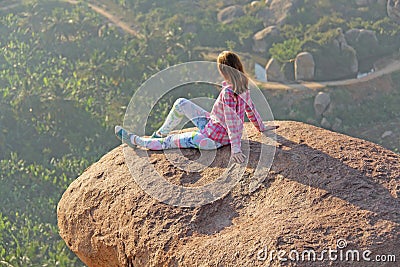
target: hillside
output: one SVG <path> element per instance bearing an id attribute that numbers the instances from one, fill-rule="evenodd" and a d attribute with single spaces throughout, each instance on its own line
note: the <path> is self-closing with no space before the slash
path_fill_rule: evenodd
<path id="1" fill-rule="evenodd" d="M 281 64 L 287 79 L 283 82 L 259 83 L 277 120 L 296 120 L 374 142 L 399 154 L 400 146 L 400 109 L 400 75 L 391 61 L 398 59 L 399 44 L 398 1 L 352 1 L 287 1 L 282 0 L 262 1 L 216 0 L 203 1 L 97 0 L 84 1 L 30 0 L 13 0 L 0 2 L 0 181 L 0 266 L 83 266 L 78 258 L 72 254 L 58 234 L 56 212 L 56 206 L 63 192 L 85 169 L 119 144 L 113 133 L 113 126 L 122 122 L 129 100 L 140 85 L 154 74 L 178 63 L 199 60 L 213 60 L 221 50 L 234 49 L 244 58 L 248 72 L 252 74 L 255 61 L 265 66 L 272 56 Z M 352 29 L 364 29 L 359 42 L 351 43 L 351 38 L 346 39 L 347 45 L 354 47 L 360 73 L 368 72 L 372 66 L 376 72 L 363 79 L 342 80 L 341 72 L 333 82 L 316 76 L 315 82 L 293 81 L 293 60 L 299 51 L 309 47 L 315 56 L 315 63 L 336 67 L 328 70 L 341 69 L 340 61 L 347 62 L 335 52 L 326 57 L 323 44 L 337 44 L 340 26 L 343 34 Z M 218 92 L 214 86 L 200 85 L 195 90 L 188 85 L 162 99 L 151 115 L 147 129 L 150 133 L 160 125 L 173 101 L 178 97 L 215 97 Z M 313 102 L 320 92 L 329 94 L 330 102 L 323 114 L 316 114 Z M 378 75 L 380 71 L 394 66 L 393 70 Z M 345 78 L 355 78 L 353 74 Z"/>

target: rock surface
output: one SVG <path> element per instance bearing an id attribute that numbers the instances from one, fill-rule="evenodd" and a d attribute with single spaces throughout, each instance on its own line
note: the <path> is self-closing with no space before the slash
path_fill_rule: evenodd
<path id="1" fill-rule="evenodd" d="M 315 48 L 312 47 L 317 47 L 319 48 L 312 53 L 315 63 L 315 81 L 338 80 L 349 79 L 356 78 L 359 70 L 359 64 L 356 50 L 348 44 L 344 33 L 341 28 L 337 28 L 337 32 L 334 37 L 330 39 L 327 43 L 323 45 L 319 44 L 314 41 L 308 41 L 303 44 L 304 51 L 309 51 Z"/>
<path id="2" fill-rule="evenodd" d="M 314 101 L 314 107 L 315 113 L 319 116 L 320 116 L 326 111 L 329 106 L 331 102 L 330 93 L 320 92 L 315 96 Z"/>
<path id="3" fill-rule="evenodd" d="M 350 29 L 345 33 L 345 37 L 347 41 L 348 45 L 355 49 L 357 58 L 358 64 L 357 68 L 355 68 L 356 71 L 364 73 L 369 72 L 373 67 L 374 62 L 377 58 L 377 52 L 381 48 L 375 31 L 363 29 Z M 352 54 L 352 52 L 349 53 Z"/>
<path id="4" fill-rule="evenodd" d="M 237 18 L 242 16 L 245 14 L 242 6 L 237 5 L 234 5 L 227 7 L 218 12 L 217 17 L 219 22 L 221 22 L 225 24 L 231 23 L 233 21 Z"/>
<path id="5" fill-rule="evenodd" d="M 323 128 L 330 129 L 332 125 L 331 124 L 327 118 L 323 117 L 321 121 L 321 123 L 320 123 Z"/>
<path id="6" fill-rule="evenodd" d="M 348 58 L 352 60 L 350 60 L 349 71 L 350 75 L 356 75 L 359 69 L 357 55 L 356 50 L 352 47 L 348 45 L 343 45 L 341 51 L 342 54 L 347 55 Z"/>
<path id="7" fill-rule="evenodd" d="M 315 68 L 315 64 L 313 56 L 310 53 L 306 52 L 302 52 L 297 55 L 295 61 L 294 65 L 295 73 L 295 80 L 311 81 L 314 80 Z"/>
<path id="8" fill-rule="evenodd" d="M 265 68 L 266 70 L 266 75 L 267 81 L 272 82 L 283 82 L 285 81 L 285 77 L 282 70 L 281 66 L 276 59 L 272 58 L 268 61 L 268 62 Z"/>
<path id="9" fill-rule="evenodd" d="M 303 2 L 299 0 L 266 0 L 265 3 L 265 8 L 259 13 L 258 17 L 262 20 L 265 27 L 272 25 L 280 25 L 284 24 L 288 16 L 299 7 Z"/>
<path id="10" fill-rule="evenodd" d="M 363 29 L 351 29 L 347 31 L 346 30 L 345 36 L 347 43 L 351 46 L 360 45 L 364 45 L 364 46 L 368 45 L 373 47 L 375 48 L 379 46 L 379 42 L 376 36 L 376 35 L 375 31 Z"/>
<path id="11" fill-rule="evenodd" d="M 387 8 L 388 16 L 395 21 L 400 24 L 400 0 L 388 0 L 387 3 Z"/>
<path id="12" fill-rule="evenodd" d="M 279 29 L 275 26 L 269 26 L 258 32 L 254 34 L 253 39 L 253 51 L 259 53 L 264 53 L 269 50 L 270 47 L 271 49 L 272 43 L 277 41 L 280 35 L 280 33 Z"/>
<path id="13" fill-rule="evenodd" d="M 145 193 L 135 182 L 126 164 L 123 151 L 129 149 L 137 158 L 136 164 L 146 160 L 172 183 L 193 186 L 212 180 L 214 176 L 226 169 L 230 148 L 225 146 L 217 151 L 217 160 L 198 175 L 190 175 L 172 166 L 162 152 L 148 152 L 141 150 L 133 150 L 123 145 L 114 149 L 90 167 L 70 185 L 60 200 L 57 211 L 60 234 L 67 244 L 89 267 L 136 266 L 263 266 L 268 262 L 261 261 L 263 251 L 296 249 L 301 252 L 312 249 L 319 253 L 324 249 L 336 249 L 338 239 L 345 239 L 347 243 L 346 249 L 371 250 L 371 255 L 386 254 L 400 255 L 400 156 L 372 143 L 301 123 L 281 121 L 276 123 L 281 126 L 277 131 L 277 150 L 271 170 L 265 174 L 265 180 L 258 189 L 250 194 L 247 183 L 253 172 L 259 149 L 260 134 L 249 124 L 245 125 L 250 141 L 251 153 L 244 177 L 226 197 L 199 208 L 179 208 L 160 203 Z M 348 262 L 331 262 L 326 261 L 295 262 L 287 261 L 286 266 L 349 266 Z M 199 157 L 199 151 L 188 149 L 183 151 L 188 158 Z M 268 266 L 283 266 L 276 257 Z M 360 266 L 378 266 L 373 262 L 361 262 Z M 143 168 L 143 176 L 149 169 Z M 389 263 L 384 266 L 397 266 Z"/>

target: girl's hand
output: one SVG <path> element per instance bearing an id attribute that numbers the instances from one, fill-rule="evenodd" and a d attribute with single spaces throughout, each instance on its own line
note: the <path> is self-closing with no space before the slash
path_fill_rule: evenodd
<path id="1" fill-rule="evenodd" d="M 232 156 L 233 160 L 237 163 L 243 163 L 246 158 L 246 156 L 241 152 L 237 152 L 239 153 L 234 153 Z"/>

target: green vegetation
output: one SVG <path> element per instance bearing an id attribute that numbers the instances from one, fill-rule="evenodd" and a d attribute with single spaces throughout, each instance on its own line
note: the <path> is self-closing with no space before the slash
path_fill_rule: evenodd
<path id="1" fill-rule="evenodd" d="M 126 35 L 83 4 L 73 5 L 61 2 L 41 1 L 28 3 L 0 13 L 1 28 L 0 45 L 0 203 L 0 266 L 82 266 L 80 262 L 67 248 L 58 235 L 56 220 L 56 206 L 61 195 L 70 183 L 89 165 L 119 143 L 113 135 L 113 126 L 122 121 L 124 109 L 135 89 L 152 74 L 168 66 L 197 57 L 196 52 L 190 50 L 190 36 L 182 36 L 173 31 L 152 31 L 149 39 L 140 39 Z M 171 53 L 164 53 L 168 48 Z"/>
<path id="2" fill-rule="evenodd" d="M 69 250 L 59 236 L 56 221 L 56 206 L 61 194 L 66 188 L 74 177 L 88 165 L 88 161 L 84 159 L 64 159 L 52 162 L 47 167 L 37 163 L 29 164 L 12 152 L 9 159 L 0 160 L 0 181 L 2 185 L 0 191 L 0 197 L 2 205 L 0 211 L 0 266 L 83 266 L 80 262 Z"/>
<path id="3" fill-rule="evenodd" d="M 398 53 L 400 45 L 400 26 L 388 18 L 385 11 L 380 7 L 379 9 L 371 9 L 370 16 L 376 15 L 376 20 L 364 20 L 368 17 L 365 12 L 353 14 L 360 17 L 346 17 L 346 13 L 335 12 L 329 16 L 322 12 L 320 17 L 316 16 L 306 17 L 307 5 L 296 12 L 282 28 L 283 35 L 285 40 L 281 43 L 276 43 L 269 51 L 269 55 L 277 59 L 281 62 L 287 62 L 294 59 L 298 52 L 307 51 L 313 54 L 317 67 L 316 80 L 336 80 L 351 77 L 346 77 L 346 73 L 349 73 L 348 67 L 354 55 L 350 51 L 341 52 L 341 47 L 336 44 L 334 40 L 340 40 L 340 34 L 338 28 L 342 29 L 343 33 L 351 29 L 364 29 L 374 31 L 377 37 L 379 45 L 375 45 L 369 38 L 358 38 L 356 42 L 349 42 L 347 43 L 355 49 L 358 66 L 360 72 L 367 72 L 371 70 L 374 62 L 383 57 L 389 57 Z M 304 15 L 303 19 L 299 18 L 300 14 Z"/>
<path id="4" fill-rule="evenodd" d="M 312 53 L 319 71 L 316 75 L 316 80 L 333 80 L 347 78 L 349 70 L 342 70 L 343 66 L 347 66 L 351 64 L 354 54 L 349 56 L 348 52 L 341 53 L 334 41 L 339 35 L 337 29 L 341 28 L 344 33 L 350 29 L 363 29 L 375 31 L 379 44 L 377 48 L 369 39 L 361 38 L 355 43 L 349 44 L 356 49 L 359 68 L 360 72 L 369 72 L 373 67 L 373 63 L 381 57 L 390 56 L 397 52 L 400 45 L 400 25 L 388 18 L 385 5 L 375 3 L 360 7 L 354 1 L 338 0 L 320 0 L 316 1 L 304 0 L 299 0 L 294 3 L 295 8 L 288 14 L 284 24 L 278 26 L 281 33 L 281 38 L 275 38 L 270 45 L 271 49 L 266 53 L 259 55 L 267 59 L 273 57 L 282 63 L 292 61 L 299 51 L 307 51 Z M 223 1 L 214 0 L 199 2 L 170 0 L 157 2 L 144 0 L 140 1 L 132 0 L 112 0 L 117 4 L 132 11 L 137 20 L 138 25 L 145 25 L 146 32 L 150 28 L 164 30 L 172 29 L 176 33 L 183 35 L 186 31 L 190 32 L 191 39 L 190 43 L 194 46 L 208 47 L 212 49 L 219 48 L 234 47 L 236 51 L 251 52 L 253 34 L 264 28 L 262 16 L 266 4 L 260 3 L 254 7 L 247 3 L 243 7 L 246 15 L 236 18 L 232 23 L 224 24 L 217 22 L 217 12 L 224 6 Z M 244 5 L 242 1 L 230 1 L 234 4 Z"/>
<path id="5" fill-rule="evenodd" d="M 398 103 L 400 99 L 400 70 L 377 80 L 371 81 L 367 84 L 355 86 L 333 86 L 322 89 L 329 93 L 332 101 L 332 108 L 323 115 L 332 125 L 336 119 L 341 119 L 341 125 L 336 131 L 352 136 L 371 141 L 398 153 L 400 152 L 399 138 L 397 130 L 400 124 L 400 107 Z M 296 97 L 286 93 L 268 91 L 265 93 L 275 117 L 281 120 L 292 120 L 305 122 L 320 127 L 321 117 L 316 117 L 313 105 L 315 96 L 319 92 L 312 90 L 302 92 L 298 92 Z M 389 130 L 395 133 L 389 138 L 382 138 L 382 134 Z M 394 86 L 380 90 L 379 85 L 387 85 L 388 80 L 392 82 Z"/>
<path id="6" fill-rule="evenodd" d="M 301 46 L 302 44 L 300 40 L 296 38 L 286 40 L 282 43 L 275 43 L 270 50 L 270 52 L 273 56 L 277 60 L 282 63 L 289 62 L 296 57 L 296 55 L 302 51 L 302 47 Z"/>

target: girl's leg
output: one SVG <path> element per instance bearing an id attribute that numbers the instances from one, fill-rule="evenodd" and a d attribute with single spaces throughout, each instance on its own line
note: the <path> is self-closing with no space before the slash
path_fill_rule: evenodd
<path id="1" fill-rule="evenodd" d="M 133 134 L 129 133 L 121 127 L 117 126 L 115 130 L 118 137 L 125 143 L 132 147 L 138 146 L 152 150 L 160 150 L 176 148 L 194 148 L 206 150 L 211 150 L 216 149 L 222 146 L 220 143 L 216 142 L 197 131 L 181 133 L 177 134 L 173 134 L 166 137 L 162 138 L 140 137 Z"/>
<path id="2" fill-rule="evenodd" d="M 206 150 L 211 150 L 216 149 L 222 146 L 221 144 L 216 142 L 197 131 L 189 132 L 173 134 L 163 138 L 153 138 L 139 137 L 137 136 L 134 140 L 135 144 L 141 147 L 146 148 L 152 150 L 161 150 L 177 148 L 194 148 Z"/>
<path id="3" fill-rule="evenodd" d="M 160 135 L 166 135 L 172 131 L 181 122 L 183 117 L 185 116 L 193 122 L 199 129 L 203 129 L 205 125 L 208 121 L 207 117 L 209 116 L 209 112 L 206 111 L 202 108 L 191 101 L 187 99 L 183 98 L 178 98 L 175 102 L 164 123 L 155 134 Z"/>

